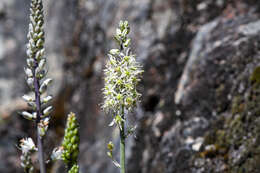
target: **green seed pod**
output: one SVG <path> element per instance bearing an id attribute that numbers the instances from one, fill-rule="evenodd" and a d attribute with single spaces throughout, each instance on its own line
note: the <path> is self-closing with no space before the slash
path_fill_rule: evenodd
<path id="1" fill-rule="evenodd" d="M 64 151 L 62 155 L 62 158 L 69 168 L 73 165 L 74 165 L 70 170 L 71 171 L 78 171 L 77 161 L 79 150 L 79 126 L 77 121 L 76 116 L 73 112 L 68 115 L 64 138 L 62 145 L 62 146 L 64 149 Z M 76 168 L 72 168 L 77 165 L 77 170 Z"/>

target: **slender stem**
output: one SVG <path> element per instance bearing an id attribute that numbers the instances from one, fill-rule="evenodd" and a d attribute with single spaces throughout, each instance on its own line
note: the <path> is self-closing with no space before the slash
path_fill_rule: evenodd
<path id="1" fill-rule="evenodd" d="M 42 142 L 41 138 L 39 134 L 37 134 L 37 139 L 38 153 L 38 157 L 40 165 L 40 172 L 42 173 L 46 173 L 46 170 L 44 161 L 44 157 L 43 152 L 44 154 L 43 149 Z"/>
<path id="2" fill-rule="evenodd" d="M 125 173 L 125 121 L 123 121 L 121 125 L 120 134 L 120 165 L 121 173 Z M 122 111 L 121 109 L 122 113 L 122 119 L 124 119 L 124 106 L 122 106 Z"/>
<path id="3" fill-rule="evenodd" d="M 44 160 L 44 154 L 42 140 L 40 135 L 38 131 L 38 123 L 40 123 L 41 117 L 41 110 L 40 93 L 39 88 L 40 88 L 39 84 L 39 80 L 37 78 L 35 72 L 36 67 L 37 69 L 38 64 L 35 58 L 35 62 L 33 71 L 34 77 L 34 83 L 35 99 L 36 107 L 37 117 L 36 122 L 37 138 L 38 156 L 38 158 L 40 166 L 40 172 L 42 173 L 46 173 L 46 170 Z"/>
<path id="4" fill-rule="evenodd" d="M 121 111 L 121 116 L 123 120 L 121 124 L 120 135 L 120 167 L 121 173 L 125 173 L 125 138 L 126 140 L 125 131 L 125 122 L 124 118 L 125 119 L 124 111 L 124 107 L 122 104 Z M 123 44 L 121 41 L 120 46 L 120 51 L 123 51 L 124 49 Z"/>

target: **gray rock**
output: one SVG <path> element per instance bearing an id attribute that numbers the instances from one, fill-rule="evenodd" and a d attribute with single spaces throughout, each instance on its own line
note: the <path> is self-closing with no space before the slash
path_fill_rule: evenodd
<path id="1" fill-rule="evenodd" d="M 138 58 L 143 64 L 145 71 L 140 89 L 143 95 L 142 100 L 136 112 L 129 116 L 129 121 L 137 124 L 136 138 L 129 138 L 127 148 L 128 172 L 157 173 L 184 173 L 223 172 L 227 170 L 238 172 L 242 169 L 246 169 L 250 172 L 257 170 L 258 150 L 251 150 L 258 147 L 259 141 L 257 136 L 259 119 L 255 118 L 259 111 L 257 102 L 247 102 L 252 99 L 258 99 L 258 90 L 252 90 L 256 85 L 258 78 L 249 76 L 258 72 L 256 67 L 259 66 L 259 17 L 258 10 L 260 6 L 258 1 L 217 1 L 141 0 L 124 1 L 116 0 L 57 0 L 53 1 L 44 1 L 46 15 L 46 46 L 49 70 L 49 74 L 54 80 L 52 91 L 55 98 L 53 104 L 55 108 L 52 119 L 51 128 L 45 141 L 46 153 L 51 152 L 52 148 L 59 145 L 62 139 L 62 131 L 64 127 L 65 115 L 71 111 L 75 111 L 80 121 L 81 149 L 79 161 L 81 172 L 102 173 L 120 172 L 111 162 L 106 155 L 106 144 L 110 139 L 115 142 L 117 156 L 119 141 L 118 132 L 107 126 L 111 120 L 110 116 L 105 116 L 99 105 L 102 101 L 101 90 L 103 86 L 102 68 L 106 59 L 107 50 L 116 46 L 111 38 L 120 19 L 127 19 L 131 26 L 132 47 Z M 19 155 L 15 145 L 21 137 L 34 135 L 33 125 L 22 119 L 16 112 L 21 109 L 27 109 L 26 105 L 20 100 L 20 96 L 28 91 L 24 78 L 23 67 L 25 63 L 25 49 L 28 18 L 29 0 L 5 0 L 0 2 L 0 134 L 0 172 L 22 172 L 19 164 Z M 64 172 L 64 166 L 60 161 L 50 166 L 52 172 Z M 210 149 L 206 146 L 215 146 Z"/>

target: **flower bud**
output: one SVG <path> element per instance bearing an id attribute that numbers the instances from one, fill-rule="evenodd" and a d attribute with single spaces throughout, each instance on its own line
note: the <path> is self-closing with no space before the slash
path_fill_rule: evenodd
<path id="1" fill-rule="evenodd" d="M 112 55 L 114 55 L 114 56 L 119 54 L 120 53 L 119 49 L 111 49 L 109 53 Z"/>
<path id="2" fill-rule="evenodd" d="M 40 121 L 40 124 L 39 122 L 37 127 L 38 133 L 41 137 L 45 136 L 46 132 L 48 129 L 49 122 L 49 118 L 48 117 L 46 118 L 45 119 Z"/>
<path id="3" fill-rule="evenodd" d="M 124 44 L 124 47 L 129 47 L 130 43 L 131 43 L 131 39 L 127 39 Z"/>
<path id="4" fill-rule="evenodd" d="M 46 59 L 44 58 L 42 59 L 41 59 L 38 65 L 38 68 L 41 70 L 43 70 L 46 63 Z"/>
<path id="5" fill-rule="evenodd" d="M 45 92 L 48 86 L 51 84 L 52 80 L 52 79 L 49 78 L 45 80 L 41 85 L 39 90 L 41 94 Z"/>
<path id="6" fill-rule="evenodd" d="M 46 108 L 43 110 L 43 116 L 41 117 L 45 117 L 49 115 L 53 110 L 53 106 L 50 106 Z"/>
<path id="7" fill-rule="evenodd" d="M 34 102 L 27 102 L 28 106 L 29 106 L 34 110 L 36 110 L 36 103 Z"/>
<path id="8" fill-rule="evenodd" d="M 26 111 L 22 111 L 20 114 L 26 119 L 31 120 L 35 120 L 36 119 L 36 115 L 30 113 Z"/>
<path id="9" fill-rule="evenodd" d="M 43 69 L 40 69 L 38 66 L 35 71 L 36 77 L 36 78 L 41 80 L 42 79 L 46 76 L 47 73 L 48 72 Z"/>
<path id="10" fill-rule="evenodd" d="M 119 37 L 121 37 L 121 33 L 122 34 L 120 29 L 116 29 L 116 35 Z"/>
<path id="11" fill-rule="evenodd" d="M 27 102 L 34 102 L 35 101 L 34 98 L 28 95 L 23 95 L 22 98 Z"/>
<path id="12" fill-rule="evenodd" d="M 110 151 L 113 151 L 114 147 L 114 145 L 111 140 L 107 145 L 107 149 Z"/>
<path id="13" fill-rule="evenodd" d="M 43 45 L 44 41 L 41 39 L 40 39 L 36 42 L 36 46 L 39 48 Z"/>
<path id="14" fill-rule="evenodd" d="M 34 79 L 32 78 L 28 78 L 27 81 L 27 83 L 30 88 L 34 88 Z"/>
<path id="15" fill-rule="evenodd" d="M 32 68 L 34 65 L 34 60 L 31 58 L 27 58 L 27 61 L 26 59 L 28 67 Z M 28 56 L 30 57 L 29 54 Z"/>
<path id="16" fill-rule="evenodd" d="M 37 61 L 40 61 L 42 57 L 41 52 L 39 51 L 37 51 L 35 57 Z"/>
<path id="17" fill-rule="evenodd" d="M 32 78 L 33 77 L 33 73 L 31 69 L 27 68 L 24 68 L 25 73 L 28 78 Z"/>
<path id="18" fill-rule="evenodd" d="M 51 100 L 52 102 L 53 97 L 52 96 L 49 96 L 42 98 L 41 101 L 42 104 L 46 104 L 50 102 Z"/>

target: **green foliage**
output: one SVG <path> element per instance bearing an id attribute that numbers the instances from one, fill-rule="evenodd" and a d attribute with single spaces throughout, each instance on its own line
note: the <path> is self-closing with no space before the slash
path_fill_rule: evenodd
<path id="1" fill-rule="evenodd" d="M 250 80 L 253 82 L 257 82 L 255 83 L 260 84 L 260 66 L 259 66 L 255 68 L 252 74 Z"/>

